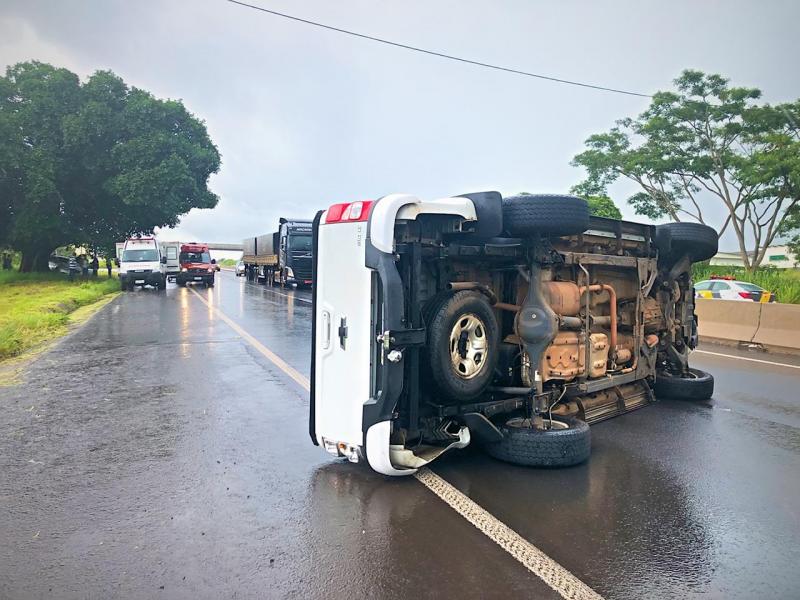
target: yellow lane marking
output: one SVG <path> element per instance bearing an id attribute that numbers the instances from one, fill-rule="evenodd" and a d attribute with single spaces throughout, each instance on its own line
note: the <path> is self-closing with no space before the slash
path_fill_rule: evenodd
<path id="1" fill-rule="evenodd" d="M 603 600 L 600 595 L 539 549 L 456 488 L 427 468 L 422 468 L 415 475 L 416 479 L 443 501 L 561 596 L 569 600 Z M 308 379 L 267 348 L 226 315 L 217 307 L 210 303 L 192 288 L 187 288 L 217 316 L 229 326 L 240 336 L 281 370 L 306 390 L 310 390 L 310 384 Z"/>
<path id="2" fill-rule="evenodd" d="M 195 290 L 187 287 L 192 293 L 240 336 L 286 374 L 307 391 L 310 391 L 310 385 L 308 379 L 277 355 L 271 351 L 255 338 L 248 333 L 219 309 L 210 303 Z"/>

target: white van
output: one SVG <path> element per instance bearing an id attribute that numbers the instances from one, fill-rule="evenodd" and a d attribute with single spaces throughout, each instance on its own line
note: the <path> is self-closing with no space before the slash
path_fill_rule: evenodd
<path id="1" fill-rule="evenodd" d="M 162 256 L 159 244 L 153 237 L 146 238 L 133 238 L 126 241 L 120 257 L 119 276 L 122 290 L 131 290 L 136 286 L 151 285 L 160 291 L 166 289 L 166 256 Z"/>
<path id="2" fill-rule="evenodd" d="M 164 241 L 159 243 L 162 256 L 166 259 L 165 268 L 165 272 L 168 279 L 174 279 L 180 271 L 180 266 L 179 257 L 181 242 L 177 241 Z"/>

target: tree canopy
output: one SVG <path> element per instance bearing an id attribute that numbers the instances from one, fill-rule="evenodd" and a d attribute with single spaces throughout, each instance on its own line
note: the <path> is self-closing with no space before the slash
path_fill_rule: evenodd
<path id="1" fill-rule="evenodd" d="M 82 83 L 75 73 L 40 62 L 27 62 L 8 67 L 5 77 L 0 77 L 0 246 L 7 245 L 23 252 L 22 270 L 45 269 L 50 252 L 61 245 L 83 244 L 106 249 L 113 248 L 115 242 L 132 235 L 152 232 L 155 227 L 175 226 L 181 216 L 193 208 L 214 208 L 219 198 L 208 189 L 208 178 L 220 168 L 220 156 L 202 121 L 189 113 L 180 101 L 157 99 L 146 91 L 127 85 L 111 71 L 98 71 Z"/>
<path id="2" fill-rule="evenodd" d="M 778 237 L 790 235 L 800 221 L 800 101 L 778 105 L 758 104 L 761 94 L 759 89 L 729 86 L 729 80 L 719 75 L 686 70 L 674 82 L 677 91 L 656 92 L 648 109 L 637 117 L 621 119 L 610 131 L 590 136 L 586 141 L 586 150 L 573 158 L 573 164 L 586 169 L 587 177 L 578 187 L 588 195 L 604 195 L 609 185 L 621 177 L 636 183 L 641 190 L 627 200 L 637 213 L 654 219 L 667 217 L 675 221 L 690 219 L 713 225 L 721 236 L 729 226 L 735 233 L 746 269 L 753 269 L 761 265 L 768 246 Z M 713 213 L 725 215 L 722 219 L 714 220 Z"/>

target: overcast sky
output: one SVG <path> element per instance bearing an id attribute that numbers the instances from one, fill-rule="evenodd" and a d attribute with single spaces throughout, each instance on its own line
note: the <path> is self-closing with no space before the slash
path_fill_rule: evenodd
<path id="1" fill-rule="evenodd" d="M 616 119 L 637 114 L 648 105 L 645 99 L 567 86 L 484 69 L 390 47 L 293 22 L 217 0 L 98 0 L 74 1 L 0 0 L 0 66 L 33 59 L 69 68 L 84 78 L 97 69 L 111 69 L 127 82 L 162 97 L 181 98 L 189 110 L 204 120 L 222 155 L 222 166 L 210 186 L 222 198 L 216 210 L 191 211 L 175 232 L 161 237 L 232 242 L 273 229 L 279 216 L 308 217 L 331 203 L 406 192 L 429 198 L 490 189 L 503 192 L 565 192 L 582 177 L 569 163 L 588 135 L 608 129 Z M 800 2 L 711 0 L 633 1 L 540 1 L 406 0 L 400 3 L 359 0 L 251 0 L 255 4 L 332 25 L 438 51 L 553 76 L 648 93 L 666 88 L 684 67 L 722 73 L 735 84 L 760 87 L 769 102 L 790 101 L 800 96 L 800 55 L 797 38 Z M 610 191 L 626 217 L 638 219 L 624 201 L 636 189 L 621 183 Z"/>

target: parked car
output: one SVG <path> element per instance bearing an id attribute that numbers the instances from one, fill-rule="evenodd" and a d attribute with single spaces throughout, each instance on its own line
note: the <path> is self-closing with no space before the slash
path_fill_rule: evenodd
<path id="1" fill-rule="evenodd" d="M 698 223 L 672 223 L 656 226 L 590 216 L 585 200 L 572 196 L 526 195 L 503 198 L 496 191 L 432 200 L 397 193 L 372 201 L 335 204 L 316 216 L 313 226 L 313 265 L 310 433 L 313 442 L 332 454 L 357 463 L 365 459 L 374 470 L 385 475 L 408 475 L 450 449 L 478 442 L 493 458 L 522 465 L 555 467 L 573 465 L 589 459 L 591 424 L 648 405 L 656 396 L 700 401 L 712 397 L 714 377 L 689 365 L 689 353 L 698 344 L 690 264 L 711 258 L 717 251 L 717 231 Z"/>
<path id="2" fill-rule="evenodd" d="M 237 277 L 242 276 L 244 276 L 246 271 L 245 264 L 243 260 L 240 260 L 236 263 L 235 268 L 235 273 Z"/>
<path id="3" fill-rule="evenodd" d="M 697 298 L 711 298 L 741 301 L 752 301 L 762 303 L 777 302 L 776 294 L 766 290 L 755 284 L 748 282 L 740 281 L 727 277 L 712 277 L 712 279 L 701 281 L 694 284 L 695 294 Z"/>

